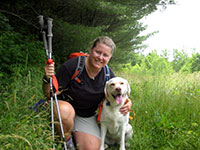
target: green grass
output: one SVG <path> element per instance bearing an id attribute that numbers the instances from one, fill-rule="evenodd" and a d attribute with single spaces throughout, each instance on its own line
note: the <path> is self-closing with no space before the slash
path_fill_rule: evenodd
<path id="1" fill-rule="evenodd" d="M 179 73 L 170 75 L 150 76 L 141 75 L 125 74 L 120 74 L 118 75 L 128 79 L 131 86 L 132 91 L 133 109 L 136 112 L 137 116 L 131 123 L 133 127 L 134 131 L 133 139 L 130 141 L 131 145 L 130 150 L 134 149 L 141 150 L 159 149 L 160 150 L 195 150 L 200 149 L 200 73 L 188 74 L 179 74 Z"/>
<path id="2" fill-rule="evenodd" d="M 130 146 L 127 150 L 149 150 L 153 149 L 164 150 L 196 150 L 200 149 L 200 74 L 196 73 L 192 74 L 180 74 L 178 73 L 170 75 L 166 75 L 154 76 L 134 74 L 122 73 L 118 73 L 118 75 L 128 79 L 132 89 L 131 96 L 133 103 L 133 109 L 137 115 L 135 119 L 131 121 L 134 131 L 133 137 L 130 141 Z M 1 87 L 1 92 L 0 107 L 1 111 L 0 116 L 0 150 L 32 150 L 51 149 L 52 145 L 51 129 L 49 115 L 49 108 L 36 112 L 29 109 L 29 107 L 36 103 L 38 100 L 43 98 L 41 83 L 42 71 L 31 71 L 26 77 L 16 77 L 13 83 L 6 87 Z M 116 146 L 109 149 L 116 150 Z"/>

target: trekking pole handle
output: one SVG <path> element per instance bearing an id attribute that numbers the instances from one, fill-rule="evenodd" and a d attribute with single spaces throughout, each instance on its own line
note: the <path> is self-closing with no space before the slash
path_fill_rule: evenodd
<path id="1" fill-rule="evenodd" d="M 42 34 L 42 38 L 44 43 L 44 47 L 46 51 L 47 59 L 48 57 L 48 49 L 46 37 L 45 26 L 44 19 L 43 15 L 40 15 L 36 18 L 38 18 L 38 22 L 40 26 L 40 34 Z"/>
<path id="2" fill-rule="evenodd" d="M 38 18 L 38 22 L 40 26 L 40 32 L 42 32 L 44 28 L 44 19 L 43 15 L 40 15 L 36 18 Z"/>
<path id="3" fill-rule="evenodd" d="M 52 38 L 53 36 L 52 31 L 53 23 L 52 25 L 53 19 L 51 18 L 47 18 L 48 32 L 47 36 L 48 38 L 48 55 L 50 60 L 52 57 Z"/>

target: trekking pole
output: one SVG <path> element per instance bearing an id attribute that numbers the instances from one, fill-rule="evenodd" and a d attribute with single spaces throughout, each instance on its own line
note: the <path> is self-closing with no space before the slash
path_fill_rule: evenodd
<path id="1" fill-rule="evenodd" d="M 48 50 L 50 58 L 47 60 L 51 60 L 49 61 L 53 60 L 51 59 L 52 55 L 52 36 L 53 38 L 52 29 L 52 25 L 53 27 L 52 23 L 53 19 L 52 18 L 48 18 L 47 20 L 48 28 L 48 35 L 47 33 L 48 41 Z M 60 126 L 61 133 L 64 146 L 64 149 L 67 150 L 67 148 L 65 138 L 63 127 L 61 118 L 60 113 L 58 102 L 56 93 L 54 93 L 54 98 L 55 100 L 57 112 L 58 117 Z M 53 94 L 53 90 L 52 77 L 50 79 L 50 88 L 51 92 L 49 93 Z M 53 106 L 50 107 L 53 109 Z M 53 96 L 53 95 L 51 96 L 52 98 Z"/>
<path id="2" fill-rule="evenodd" d="M 38 16 L 43 38 L 45 50 L 46 50 L 47 58 L 47 64 L 51 64 L 53 63 L 52 54 L 52 36 L 53 38 L 52 29 L 52 24 L 53 20 L 52 18 L 48 18 L 47 20 L 47 24 L 45 24 L 43 16 L 39 15 L 41 16 Z M 54 146 L 55 138 L 54 121 L 54 115 L 53 98 L 53 94 L 54 96 L 54 97 L 56 105 L 57 113 L 59 121 L 61 131 L 64 147 L 65 150 L 67 150 L 67 148 L 65 138 L 62 122 L 60 114 L 58 102 L 56 93 L 53 92 L 53 81 L 51 76 L 50 78 L 50 92 L 51 108 L 51 112 L 52 130 L 52 135 L 53 145 L 53 149 L 55 149 L 55 144 Z M 47 26 L 47 30 L 48 34 L 47 33 L 48 41 L 48 46 L 47 44 L 45 28 L 45 26 Z"/>

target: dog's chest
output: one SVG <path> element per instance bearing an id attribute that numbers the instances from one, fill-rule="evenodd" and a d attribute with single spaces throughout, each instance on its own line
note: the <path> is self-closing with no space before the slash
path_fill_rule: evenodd
<path id="1" fill-rule="evenodd" d="M 107 128 L 109 133 L 113 135 L 119 134 L 122 129 L 122 127 L 128 123 L 127 119 L 128 121 L 127 115 L 125 116 L 120 113 L 119 108 L 113 108 L 109 106 L 104 106 L 103 110 L 102 111 L 102 122 Z"/>

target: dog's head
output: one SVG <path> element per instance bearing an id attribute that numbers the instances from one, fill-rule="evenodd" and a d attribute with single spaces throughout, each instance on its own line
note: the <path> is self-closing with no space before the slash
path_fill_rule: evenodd
<path id="1" fill-rule="evenodd" d="M 104 90 L 105 94 L 105 97 L 112 103 L 116 102 L 118 104 L 124 103 L 124 102 L 129 95 L 130 97 L 130 84 L 129 86 L 128 81 L 123 78 L 119 77 L 116 77 L 112 78 L 107 82 Z"/>

